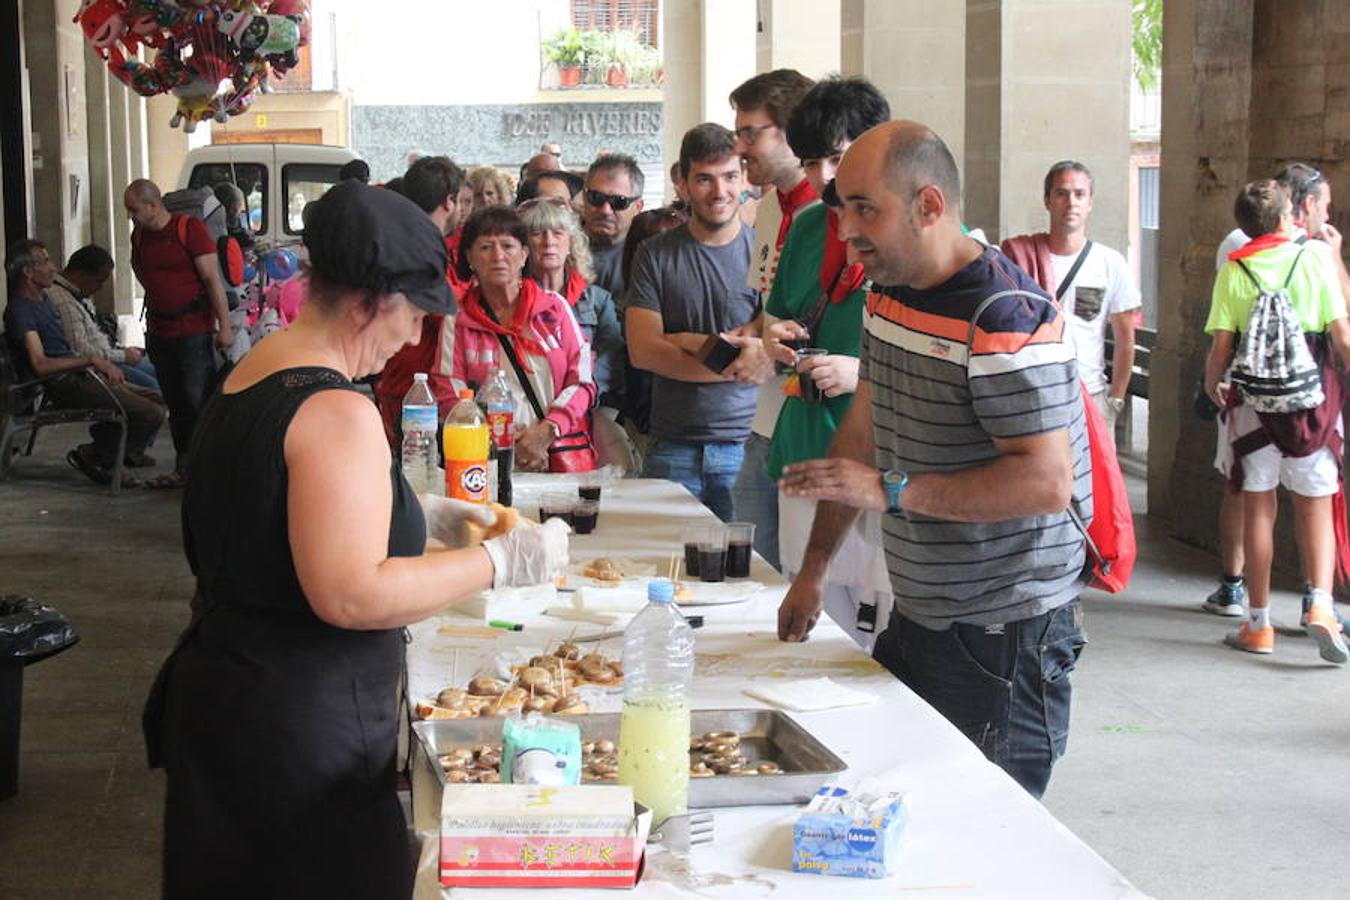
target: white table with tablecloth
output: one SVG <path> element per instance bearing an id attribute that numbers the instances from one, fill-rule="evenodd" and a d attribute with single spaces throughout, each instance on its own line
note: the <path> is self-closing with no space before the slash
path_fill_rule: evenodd
<path id="1" fill-rule="evenodd" d="M 1126 879 L 993 764 L 941 716 L 867 656 L 827 619 L 821 621 L 806 644 L 783 644 L 776 638 L 776 611 L 787 584 L 757 556 L 750 577 L 765 586 L 744 602 L 687 609 L 706 618 L 696 635 L 695 709 L 763 707 L 743 692 L 747 686 L 823 676 L 877 698 L 867 705 L 790 715 L 849 765 L 839 780 L 849 786 L 909 792 L 911 808 L 896 875 L 879 881 L 792 873 L 792 827 L 800 808 L 788 805 L 715 809 L 715 841 L 682 854 L 652 846 L 637 894 L 645 898 L 818 898 L 833 890 L 855 897 L 902 896 L 957 898 L 1127 898 L 1143 896 Z M 493 659 L 527 657 L 567 638 L 606 630 L 604 626 L 542 615 L 543 608 L 569 603 L 543 587 L 536 596 L 509 601 L 523 631 L 472 635 L 474 621 L 452 612 L 414 625 L 409 650 L 409 692 L 416 700 L 449 685 L 452 665 L 460 684 Z M 689 525 L 715 522 L 710 512 L 674 482 L 628 478 L 605 486 L 596 532 L 571 538 L 573 560 L 620 556 L 661 571 L 682 548 L 681 535 Z M 530 892 L 484 889 L 442 891 L 437 882 L 439 787 L 428 760 L 413 748 L 413 815 L 422 850 L 415 897 L 430 900 L 443 895 L 523 896 Z M 519 479 L 516 505 L 532 515 L 531 500 L 549 482 L 537 475 Z M 622 694 L 614 691 L 588 695 L 593 712 L 619 712 Z M 621 653 L 621 642 L 613 638 L 597 646 L 612 657 Z M 613 891 L 568 891 L 568 896 L 614 897 Z"/>

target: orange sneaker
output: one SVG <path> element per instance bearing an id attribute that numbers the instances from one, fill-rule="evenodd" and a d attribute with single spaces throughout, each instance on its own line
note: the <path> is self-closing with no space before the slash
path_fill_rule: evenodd
<path id="1" fill-rule="evenodd" d="M 1305 631 L 1317 641 L 1321 658 L 1326 661 L 1338 665 L 1343 665 L 1350 661 L 1350 653 L 1341 632 L 1341 626 L 1332 610 L 1322 605 L 1314 604 L 1308 609 Z"/>
<path id="2" fill-rule="evenodd" d="M 1264 629 L 1254 630 L 1250 628 L 1250 622 L 1243 622 L 1236 633 L 1224 637 L 1224 644 L 1250 653 L 1265 654 L 1273 654 L 1274 638 L 1274 626 L 1268 626 Z"/>

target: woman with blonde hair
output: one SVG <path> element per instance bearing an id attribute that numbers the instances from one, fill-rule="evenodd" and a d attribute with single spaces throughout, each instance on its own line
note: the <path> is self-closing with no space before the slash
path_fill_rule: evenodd
<path id="1" fill-rule="evenodd" d="M 598 404 L 618 409 L 622 392 L 625 349 L 614 300 L 610 292 L 591 282 L 593 271 L 589 242 L 574 211 L 555 198 L 542 196 L 523 202 L 517 209 L 528 233 L 529 253 L 526 274 L 544 289 L 562 296 L 571 308 L 594 354 L 593 378 L 598 392 Z"/>
<path id="2" fill-rule="evenodd" d="M 510 205 L 515 195 L 515 189 L 509 176 L 492 165 L 475 167 L 468 172 L 467 182 L 473 193 L 473 203 L 472 212 L 476 213 L 488 207 Z"/>

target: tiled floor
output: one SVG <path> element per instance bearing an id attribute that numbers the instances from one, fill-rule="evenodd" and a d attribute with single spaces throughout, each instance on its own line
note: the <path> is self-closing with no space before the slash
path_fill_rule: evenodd
<path id="1" fill-rule="evenodd" d="M 1232 624 L 1200 612 L 1197 604 L 1212 585 L 1214 560 L 1167 539 L 1162 524 L 1141 522 L 1143 557 L 1128 595 L 1086 597 L 1091 643 L 1075 676 L 1074 722 L 1069 754 L 1058 767 L 1045 802 L 1060 819 L 1147 893 L 1164 898 L 1343 898 L 1350 895 L 1344 861 L 1350 833 L 1350 671 L 1322 666 L 1308 638 L 1281 635 L 1274 657 L 1257 658 L 1230 651 L 1218 642 Z M 19 795 L 0 804 L 0 899 L 17 900 L 157 897 L 162 775 L 146 769 L 138 716 L 152 676 L 186 619 L 191 580 L 179 545 L 178 494 L 134 490 L 114 499 L 65 466 L 60 455 L 76 435 L 70 429 L 43 435 L 35 459 L 20 460 L 17 480 L 0 485 L 0 591 L 27 593 L 63 610 L 80 629 L 81 645 L 27 670 Z M 1288 590 L 1276 597 L 1276 622 L 1295 622 L 1298 599 Z"/>

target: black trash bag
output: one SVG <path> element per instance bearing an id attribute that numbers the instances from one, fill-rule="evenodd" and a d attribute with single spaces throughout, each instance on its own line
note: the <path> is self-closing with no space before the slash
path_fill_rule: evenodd
<path id="1" fill-rule="evenodd" d="M 27 665 L 54 655 L 76 644 L 80 639 L 70 622 L 57 610 L 24 596 L 13 594 L 0 594 L 0 659 L 18 659 Z"/>

